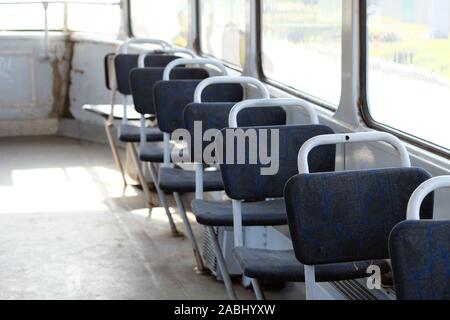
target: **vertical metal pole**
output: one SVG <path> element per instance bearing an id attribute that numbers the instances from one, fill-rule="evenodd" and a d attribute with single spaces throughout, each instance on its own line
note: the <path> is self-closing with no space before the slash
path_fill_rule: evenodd
<path id="1" fill-rule="evenodd" d="M 48 19 L 48 9 L 49 3 L 47 2 L 42 2 L 42 3 L 44 10 L 44 33 L 45 31 L 44 40 L 44 54 L 45 58 L 48 58 L 49 56 L 49 38 Z"/>

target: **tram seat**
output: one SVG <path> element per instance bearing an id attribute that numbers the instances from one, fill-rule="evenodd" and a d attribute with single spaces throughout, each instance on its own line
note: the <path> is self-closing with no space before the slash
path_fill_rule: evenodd
<path id="1" fill-rule="evenodd" d="M 426 197 L 430 198 L 436 190 L 450 187 L 450 176 L 440 176 L 431 179 L 423 183 L 412 195 L 408 205 L 408 220 L 397 225 L 392 232 L 390 236 L 389 244 L 394 276 L 394 282 L 398 300 L 450 300 L 450 221 L 420 221 L 420 211 L 426 202 Z"/>
<path id="2" fill-rule="evenodd" d="M 405 221 L 396 226 L 392 232 L 390 239 L 390 247 L 394 276 L 396 292 L 398 300 L 450 300 L 450 221 Z"/>
<path id="3" fill-rule="evenodd" d="M 106 55 L 105 54 L 104 61 L 105 81 L 105 85 L 106 89 L 110 91 L 113 90 L 113 86 L 115 86 L 110 82 L 114 81 L 114 72 L 113 74 L 114 66 L 114 59 L 116 55 L 115 53 L 110 53 Z"/>
<path id="4" fill-rule="evenodd" d="M 207 130 L 214 129 L 222 129 L 228 127 L 229 115 L 230 111 L 234 107 L 235 103 L 191 103 L 184 109 L 184 120 L 185 126 L 192 135 L 194 134 L 194 122 L 202 122 L 203 135 Z M 198 223 L 208 226 L 233 226 L 232 209 L 232 205 L 231 201 L 213 201 L 193 200 L 192 207 Z M 286 223 L 284 205 L 282 201 L 275 200 L 269 205 L 258 203 L 249 203 L 244 205 L 246 214 L 248 213 L 244 219 L 251 225 L 258 225 L 259 219 L 266 220 L 269 225 L 277 225 Z M 259 108 L 244 110 L 239 114 L 238 121 L 242 126 L 253 126 L 258 127 L 263 126 L 282 125 L 286 124 L 286 113 L 281 107 L 263 107 Z M 264 214 L 265 210 L 276 214 L 274 218 Z M 209 143 L 204 141 L 202 153 Z M 191 155 L 194 151 L 195 150 L 191 150 Z"/>
<path id="5" fill-rule="evenodd" d="M 236 137 L 232 142 L 228 141 L 225 134 L 224 145 L 234 145 L 234 164 L 221 164 L 222 175 L 227 196 L 233 200 L 241 203 L 242 227 L 255 226 L 274 226 L 287 224 L 287 220 L 284 202 L 278 200 L 283 198 L 283 192 L 286 182 L 293 176 L 298 173 L 297 160 L 298 153 L 303 144 L 311 138 L 320 135 L 334 134 L 333 130 L 326 126 L 320 125 L 292 125 L 288 126 L 257 127 L 257 146 L 260 142 L 262 132 L 258 129 L 269 129 L 266 139 L 269 151 L 270 149 L 271 133 L 270 129 L 279 131 L 279 170 L 275 175 L 261 176 L 261 169 L 265 166 L 260 163 L 239 165 L 237 161 L 237 149 Z M 264 270 L 271 279 L 285 281 L 288 274 L 283 272 L 284 276 L 280 279 L 276 279 L 271 271 L 273 266 L 268 263 L 274 260 L 269 259 L 274 256 L 274 252 L 269 250 L 258 250 L 247 248 L 242 250 L 238 248 L 243 244 L 235 243 L 234 254 L 245 276 L 252 275 L 252 271 L 255 266 L 246 264 L 254 261 L 255 254 L 268 253 L 267 257 L 269 260 L 257 260 L 259 270 Z M 335 165 L 335 146 L 325 146 L 314 150 L 309 159 L 313 172 L 334 171 Z M 266 207 L 260 214 L 267 213 L 264 218 L 247 211 L 252 206 Z M 255 278 L 250 277 L 258 298 L 262 298 L 262 294 Z M 284 268 L 285 259 L 276 264 L 281 272 Z M 234 222 L 233 217 L 234 210 L 230 210 L 228 224 Z M 255 109 L 245 109 L 238 115 L 244 115 L 247 111 L 250 115 Z M 250 127 L 243 127 L 238 129 L 223 129 L 225 130 L 246 130 Z M 224 154 L 222 158 L 226 159 L 228 150 L 224 147 Z M 196 201 L 192 206 L 198 209 L 200 202 Z M 218 218 L 217 214 L 210 214 L 210 219 Z M 235 228 L 235 237 L 237 232 L 242 232 Z M 245 150 L 247 159 L 249 150 Z M 291 264 L 286 264 L 287 270 Z M 203 216 L 209 212 L 202 212 Z M 275 211 L 269 211 L 271 207 Z M 219 218 L 216 223 L 219 224 Z"/>
<path id="6" fill-rule="evenodd" d="M 155 105 L 159 128 L 164 132 L 170 134 L 180 128 L 185 128 L 183 117 L 184 108 L 193 101 L 194 93 L 196 88 L 200 81 L 192 80 L 172 80 L 157 82 L 154 88 Z M 160 185 L 163 190 L 169 192 L 195 192 L 195 172 L 185 172 L 185 170 L 178 168 L 164 167 L 160 169 Z M 203 97 L 204 101 L 211 102 L 237 102 L 242 100 L 243 96 L 243 90 L 241 85 L 229 84 L 222 84 L 208 87 L 204 92 Z M 218 191 L 223 190 L 223 184 L 220 174 L 208 171 L 205 175 L 205 191 Z M 179 177 L 183 177 L 182 181 Z"/>
<path id="7" fill-rule="evenodd" d="M 132 70 L 138 67 L 139 54 L 118 54 L 115 58 L 115 69 L 117 82 L 117 86 L 118 92 L 124 95 L 132 95 L 132 90 L 130 85 L 129 76 Z M 144 65 L 147 67 L 163 68 L 173 61 L 181 57 L 175 55 L 161 54 L 147 54 L 144 60 Z"/>
<path id="8" fill-rule="evenodd" d="M 131 71 L 129 76 L 130 80 L 130 85 L 136 111 L 143 117 L 149 115 L 156 116 L 156 111 L 154 105 L 154 101 L 153 88 L 155 84 L 163 78 L 164 67 L 150 67 L 148 68 L 136 68 Z M 155 164 L 164 162 L 164 149 L 156 145 L 147 142 L 159 142 L 163 141 L 163 134 L 159 128 L 155 128 L 139 127 L 140 132 L 144 131 L 148 136 L 148 132 L 155 131 L 158 135 L 158 140 L 147 139 L 146 141 L 140 141 L 140 134 L 135 142 L 140 142 L 138 154 L 139 160 L 148 164 L 149 171 L 156 188 L 160 202 L 164 207 L 170 223 L 172 232 L 174 235 L 178 233 L 170 212 L 165 195 L 159 186 L 159 178 Z M 171 75 L 174 79 L 195 79 L 199 80 L 207 78 L 209 75 L 207 71 L 201 68 L 189 68 L 179 67 L 172 70 Z"/>
<path id="9" fill-rule="evenodd" d="M 386 267 L 381 259 L 389 259 L 388 242 L 389 234 L 396 224 L 406 219 L 406 210 L 409 198 L 413 192 L 422 182 L 431 177 L 426 171 L 416 168 L 393 168 L 361 171 L 335 172 L 297 175 L 288 181 L 285 190 L 285 195 L 290 231 L 296 257 L 303 265 L 315 267 L 316 281 L 321 281 L 323 268 L 328 265 L 369 261 L 381 267 L 381 272 L 386 271 Z M 428 219 L 433 217 L 433 199 L 429 197 L 422 207 L 422 216 Z M 363 270 L 355 270 L 355 275 L 361 275 Z"/>
<path id="10" fill-rule="evenodd" d="M 150 68 L 135 68 L 130 73 L 130 83 L 135 110 L 140 114 L 145 116 L 149 115 L 155 117 L 156 112 L 154 107 L 153 88 L 156 82 L 161 80 L 164 72 L 164 68 L 148 67 Z M 172 70 L 171 77 L 178 80 L 201 79 L 206 79 L 209 75 L 205 69 L 199 68 L 186 68 L 179 67 Z M 161 163 L 163 159 L 163 149 L 158 147 L 145 144 L 141 144 L 139 151 L 140 160 L 146 162 Z M 147 136 L 147 142 L 159 142 L 163 141 L 163 133 L 157 128 L 146 128 Z M 128 140 L 126 136 L 121 137 L 122 141 L 131 142 L 140 142 L 140 127 L 129 125 L 124 127 L 132 131 L 131 141 Z"/>

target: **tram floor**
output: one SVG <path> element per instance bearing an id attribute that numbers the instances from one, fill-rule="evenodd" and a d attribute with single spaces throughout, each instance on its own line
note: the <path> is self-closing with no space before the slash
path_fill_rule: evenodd
<path id="1" fill-rule="evenodd" d="M 150 216 L 141 191 L 133 187 L 124 188 L 121 177 L 116 169 L 108 145 L 52 136 L 38 137 L 4 138 L 0 140 L 0 299 L 191 299 L 195 300 L 226 299 L 225 287 L 213 277 L 196 275 L 193 270 L 194 259 L 187 239 L 174 238 L 170 234 L 166 216 L 161 208 L 154 208 Z M 281 289 L 266 290 L 267 299 L 304 299 L 304 289 L 302 284 L 288 284 Z M 239 299 L 254 299 L 253 292 L 236 283 L 235 288 Z M 198 240 L 202 240 L 203 228 L 197 224 L 193 223 Z M 178 230 L 183 230 L 181 219 L 175 214 Z"/>

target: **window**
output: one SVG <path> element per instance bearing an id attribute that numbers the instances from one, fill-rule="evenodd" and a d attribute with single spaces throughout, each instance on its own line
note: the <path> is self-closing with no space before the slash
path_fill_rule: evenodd
<path id="1" fill-rule="evenodd" d="M 121 19 L 120 2 L 116 0 L 102 0 L 98 1 L 86 0 L 81 1 L 77 1 L 86 3 L 67 3 L 67 13 L 68 17 L 67 26 L 69 30 L 74 31 L 95 33 L 117 35 L 119 31 Z"/>
<path id="2" fill-rule="evenodd" d="M 245 63 L 245 35 L 248 7 L 248 1 L 236 0 L 202 0 L 200 9 L 201 15 L 201 28 L 200 32 L 201 40 L 201 51 L 206 54 L 212 56 L 239 67 L 243 67 Z"/>
<path id="3" fill-rule="evenodd" d="M 0 31 L 11 30 L 45 30 L 45 12 L 42 3 L 4 4 L 0 3 Z M 48 28 L 51 30 L 62 30 L 64 26 L 64 8 L 62 3 L 51 3 L 48 7 Z M 17 2 L 26 2 L 23 0 L 21 1 L 14 1 Z"/>
<path id="4" fill-rule="evenodd" d="M 342 21 L 342 0 L 262 0 L 262 67 L 265 76 L 332 105 L 337 106 L 340 100 L 341 92 Z"/>
<path id="5" fill-rule="evenodd" d="M 374 121 L 402 131 L 443 147 L 450 150 L 450 37 L 450 0 L 411 0 L 407 1 L 371 0 L 368 4 L 367 12 L 368 20 L 368 101 L 370 114 Z"/>
<path id="6" fill-rule="evenodd" d="M 192 20 L 190 12 L 190 6 L 193 0 L 172 0 L 168 1 L 154 0 L 131 0 L 131 17 L 133 34 L 137 37 L 153 38 L 167 41 L 181 47 L 186 47 L 188 43 L 189 22 Z"/>

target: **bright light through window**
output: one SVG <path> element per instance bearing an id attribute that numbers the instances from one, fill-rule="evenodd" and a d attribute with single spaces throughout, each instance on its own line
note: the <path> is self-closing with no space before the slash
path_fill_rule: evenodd
<path id="1" fill-rule="evenodd" d="M 71 31 L 79 31 L 95 33 L 111 34 L 116 35 L 119 30 L 121 19 L 120 0 L 76 0 L 77 4 L 69 1 L 60 0 L 48 4 L 48 26 L 49 30 L 60 31 L 64 29 L 65 6 L 67 6 L 67 29 Z M 0 31 L 17 30 L 28 30 L 32 31 L 45 29 L 45 14 L 44 7 L 40 1 L 30 1 L 35 3 L 29 3 L 29 0 L 21 0 L 14 4 L 3 4 L 0 0 Z"/>
<path id="2" fill-rule="evenodd" d="M 77 31 L 94 33 L 109 34 L 114 35 L 118 34 L 120 26 L 121 16 L 120 6 L 116 0 L 107 0 L 99 1 L 85 0 L 84 3 L 68 3 L 68 29 L 72 31 Z M 98 4 L 98 2 L 106 3 L 104 4 Z"/>
<path id="3" fill-rule="evenodd" d="M 181 47 L 186 47 L 188 40 L 187 36 L 188 32 L 189 24 L 191 20 L 190 7 L 192 0 L 172 0 L 168 1 L 154 0 L 131 0 L 131 13 L 132 29 L 135 36 L 158 39 L 167 41 Z"/>
<path id="4" fill-rule="evenodd" d="M 247 8 L 248 1 L 236 0 L 204 0 L 200 2 L 201 6 L 201 51 L 229 63 L 242 67 L 245 63 L 245 32 L 246 22 L 249 16 Z"/>
<path id="5" fill-rule="evenodd" d="M 338 106 L 341 95 L 341 67 L 342 45 L 342 0 L 263 0 L 262 43 L 262 60 L 264 74 L 269 78 L 333 105 Z"/>
<path id="6" fill-rule="evenodd" d="M 45 21 L 44 8 L 41 3 L 7 4 L 1 4 L 0 0 L 0 31 L 11 30 L 43 30 L 45 27 Z M 61 3 L 51 3 L 48 7 L 48 26 L 50 30 L 62 30 L 64 25 L 64 5 Z M 17 2 L 27 2 L 23 0 L 21 1 L 14 1 Z"/>
<path id="7" fill-rule="evenodd" d="M 387 125 L 446 148 L 450 150 L 450 128 L 449 124 L 450 114 L 450 0 L 419 0 L 409 1 L 371 0 L 368 4 L 368 47 L 369 51 L 368 82 L 368 93 L 370 112 L 375 121 Z"/>

